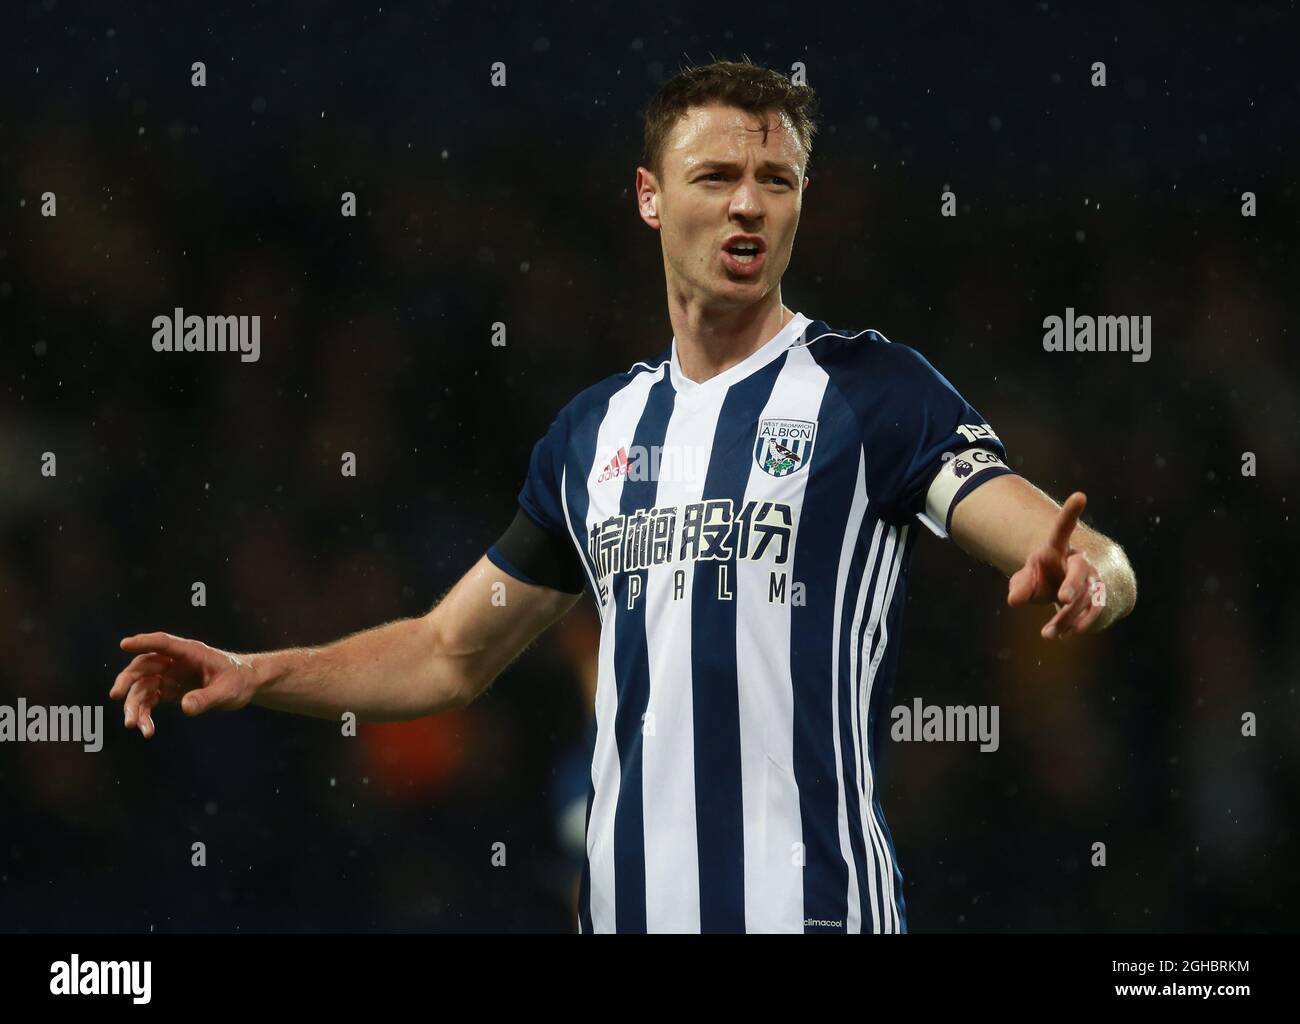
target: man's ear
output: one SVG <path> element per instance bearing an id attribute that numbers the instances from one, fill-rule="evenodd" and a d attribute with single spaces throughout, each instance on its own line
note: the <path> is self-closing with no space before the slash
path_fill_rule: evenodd
<path id="1" fill-rule="evenodd" d="M 645 168 L 638 167 L 635 185 L 639 212 L 643 220 L 647 221 L 651 227 L 658 228 L 659 224 L 651 222 L 657 220 L 659 215 L 657 195 L 657 184 L 652 173 Z"/>

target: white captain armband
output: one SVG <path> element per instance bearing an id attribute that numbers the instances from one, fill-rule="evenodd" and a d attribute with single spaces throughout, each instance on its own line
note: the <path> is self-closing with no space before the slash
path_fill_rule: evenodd
<path id="1" fill-rule="evenodd" d="M 996 476 L 1013 472 L 996 453 L 983 448 L 971 447 L 945 459 L 944 463 L 929 486 L 924 511 L 917 513 L 917 517 L 938 537 L 947 539 L 952 511 L 958 502 L 977 486 Z"/>

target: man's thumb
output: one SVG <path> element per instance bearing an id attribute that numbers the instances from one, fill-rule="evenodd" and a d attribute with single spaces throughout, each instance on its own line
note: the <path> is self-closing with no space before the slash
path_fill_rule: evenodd
<path id="1" fill-rule="evenodd" d="M 207 701 L 205 701 L 203 691 L 199 690 L 194 690 L 185 694 L 181 702 L 182 711 L 186 714 L 191 716 L 199 714 L 206 708 Z"/>
<path id="2" fill-rule="evenodd" d="M 1030 570 L 1026 567 L 1017 571 L 1009 580 L 1007 604 L 1013 607 L 1026 602 L 1032 597 L 1032 586 L 1030 578 Z"/>

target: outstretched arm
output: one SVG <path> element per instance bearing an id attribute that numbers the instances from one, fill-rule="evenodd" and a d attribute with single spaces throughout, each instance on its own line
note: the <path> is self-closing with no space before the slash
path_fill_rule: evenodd
<path id="1" fill-rule="evenodd" d="M 1008 604 L 1055 603 L 1057 611 L 1041 630 L 1043 638 L 1067 637 L 1073 633 L 1098 632 L 1131 612 L 1136 602 L 1136 577 L 1122 548 L 1113 540 L 1077 522 L 1086 505 L 1086 495 L 1075 491 L 1062 507 L 1018 474 L 1003 474 L 974 489 L 953 511 L 949 533 L 956 544 L 969 554 L 997 568 L 1009 577 Z"/>
<path id="2" fill-rule="evenodd" d="M 469 704 L 535 637 L 570 610 L 579 595 L 519 581 L 483 557 L 428 614 L 379 626 L 324 646 L 253 654 L 232 654 L 194 640 L 156 632 L 123 638 L 121 648 L 136 656 L 116 678 L 109 696 L 124 700 L 125 725 L 138 727 L 146 738 L 155 732 L 151 711 L 161 700 L 179 701 L 185 714 L 193 716 L 213 709 L 236 710 L 250 704 L 317 717 L 335 718 L 350 710 L 362 721 L 406 720 Z"/>

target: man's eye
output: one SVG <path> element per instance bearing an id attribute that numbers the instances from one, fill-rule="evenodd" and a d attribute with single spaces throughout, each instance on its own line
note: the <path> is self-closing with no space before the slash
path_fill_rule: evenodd
<path id="1" fill-rule="evenodd" d="M 726 176 L 721 172 L 709 172 L 696 180 L 721 180 Z M 769 180 L 773 181 L 788 187 L 792 187 L 790 181 L 784 177 L 776 176 L 769 176 Z"/>

